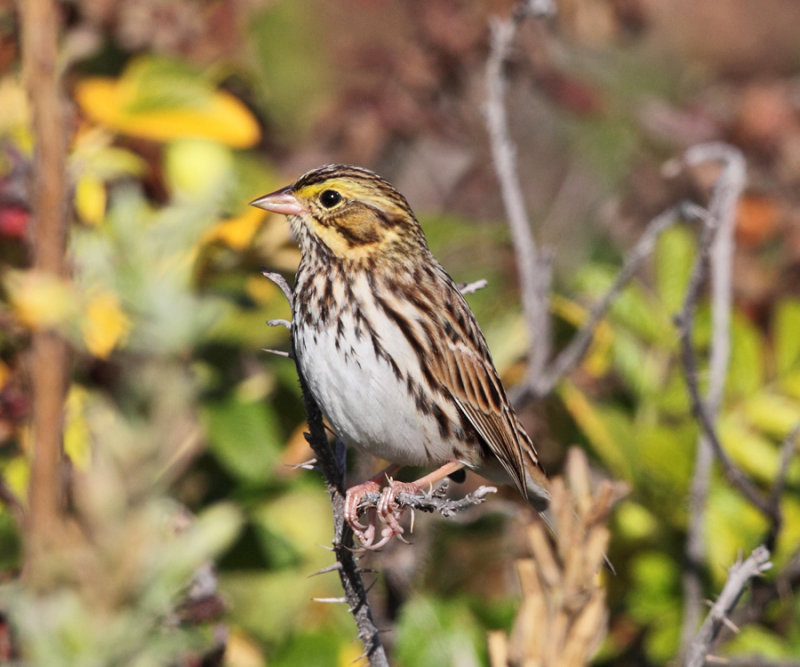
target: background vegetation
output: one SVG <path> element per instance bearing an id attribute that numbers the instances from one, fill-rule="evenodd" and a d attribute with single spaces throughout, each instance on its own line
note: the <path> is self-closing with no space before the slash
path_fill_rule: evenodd
<path id="1" fill-rule="evenodd" d="M 42 254 L 35 210 L 36 134 L 22 70 L 23 12 L 0 1 L 0 571 L 0 659 L 50 665 L 349 665 L 362 653 L 346 606 L 315 601 L 342 595 L 336 575 L 308 576 L 330 564 L 331 511 L 320 475 L 295 467 L 310 457 L 294 364 L 263 349 L 288 349 L 287 331 L 265 321 L 290 315 L 286 300 L 260 269 L 292 274 L 299 258 L 284 219 L 248 207 L 246 203 L 324 162 L 351 162 L 375 169 L 395 183 L 416 210 L 436 254 L 459 283 L 486 277 L 489 286 L 469 297 L 507 387 L 521 382 L 529 344 L 517 289 L 517 267 L 495 176 L 483 116 L 490 16 L 510 14 L 511 1 L 265 0 L 74 0 L 58 4 L 58 69 L 67 106 L 54 119 L 67 139 L 68 255 L 63 277 L 32 268 Z M 717 426 L 730 457 L 766 491 L 781 468 L 781 444 L 800 418 L 800 108 L 798 82 L 800 8 L 781 1 L 563 0 L 551 29 L 527 23 L 520 31 L 508 67 L 508 111 L 523 187 L 538 239 L 555 251 L 554 313 L 556 345 L 568 338 L 612 281 L 624 256 L 653 216 L 686 197 L 705 204 L 719 171 L 712 167 L 666 175 L 660 166 L 700 141 L 726 140 L 745 151 L 749 185 L 737 208 L 731 361 Z M 690 483 L 699 431 L 687 394 L 675 323 L 697 252 L 697 230 L 688 223 L 665 232 L 648 262 L 610 308 L 583 363 L 544 400 L 528 401 L 521 415 L 551 475 L 560 473 L 571 444 L 586 450 L 596 476 L 627 482 L 631 492 L 611 516 L 609 555 L 618 575 L 607 577 L 608 632 L 594 660 L 599 665 L 663 665 L 679 651 Z M 413 546 L 395 544 L 368 558 L 371 601 L 393 663 L 400 665 L 488 665 L 487 632 L 511 629 L 521 596 L 513 562 L 527 554 L 529 516 L 510 490 L 453 520 L 418 516 Z M 787 663 L 800 653 L 800 557 L 800 460 L 791 460 L 781 500 L 783 523 L 773 550 L 774 570 L 746 600 L 742 631 L 719 650 Z M 68 379 L 63 414 L 63 449 L 55 500 L 64 518 L 38 550 L 32 482 L 36 339 L 53 330 L 66 342 Z M 764 540 L 769 522 L 715 471 L 708 496 L 702 585 L 707 598 L 721 590 L 729 564 Z M 702 352 L 712 336 L 708 307 L 701 299 L 694 334 Z M 377 463 L 351 456 L 352 478 L 364 477 Z M 459 494 L 481 483 L 470 477 Z"/>

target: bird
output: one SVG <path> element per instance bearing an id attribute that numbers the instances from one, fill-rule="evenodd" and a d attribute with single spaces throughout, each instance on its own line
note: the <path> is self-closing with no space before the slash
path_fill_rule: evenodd
<path id="1" fill-rule="evenodd" d="M 392 464 L 382 473 L 346 490 L 345 518 L 364 548 L 379 548 L 390 538 L 403 535 L 396 498 L 400 492 L 418 493 L 447 476 L 456 476 L 469 468 L 493 483 L 512 485 L 541 514 L 549 505 L 548 481 L 535 448 L 508 399 L 477 320 L 457 285 L 429 249 L 424 232 L 405 197 L 383 177 L 363 167 L 332 163 L 307 172 L 290 185 L 251 201 L 251 205 L 286 216 L 302 254 L 295 278 L 291 330 L 295 360 L 311 394 L 339 438 L 344 442 Z M 376 507 L 382 531 L 359 520 L 359 502 L 370 492 L 380 493 Z M 415 482 L 399 482 L 390 475 L 404 465 L 435 469 Z"/>

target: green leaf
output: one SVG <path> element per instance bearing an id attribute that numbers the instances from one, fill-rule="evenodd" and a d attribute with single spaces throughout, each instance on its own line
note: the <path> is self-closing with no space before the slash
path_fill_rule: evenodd
<path id="1" fill-rule="evenodd" d="M 403 606 L 396 634 L 396 643 L 395 647 L 397 663 L 403 667 L 420 667 L 432 665 L 477 665 L 483 663 L 483 648 L 484 644 L 483 631 L 469 612 L 466 605 L 457 601 L 443 601 L 425 597 L 416 597 Z"/>
<path id="2" fill-rule="evenodd" d="M 613 473 L 617 477 L 631 481 L 634 477 L 635 466 L 627 453 L 635 448 L 635 439 L 630 419 L 621 409 L 614 405 L 599 405 L 592 401 L 577 387 L 568 381 L 563 381 L 559 387 L 558 391 L 567 409 L 595 453 Z"/>
<path id="3" fill-rule="evenodd" d="M 727 578 L 727 568 L 736 561 L 740 553 L 748 550 L 761 541 L 766 527 L 766 521 L 759 511 L 736 491 L 732 488 L 727 480 L 716 478 L 712 482 L 707 508 L 706 529 L 705 539 L 708 552 L 707 562 L 716 566 L 710 569 L 716 587 L 722 586 Z"/>
<path id="4" fill-rule="evenodd" d="M 632 500 L 625 500 L 615 510 L 615 522 L 620 536 L 630 540 L 640 540 L 652 537 L 657 534 L 659 527 L 658 519 L 644 506 Z"/>
<path id="5" fill-rule="evenodd" d="M 655 255 L 656 268 L 655 266 L 657 293 L 668 313 L 675 313 L 680 310 L 696 253 L 696 243 L 695 238 L 691 231 L 683 226 L 675 226 L 663 232 L 656 246 Z"/>
<path id="6" fill-rule="evenodd" d="M 613 362 L 615 370 L 621 375 L 630 388 L 641 396 L 652 395 L 661 386 L 660 368 L 651 348 L 642 344 L 641 340 L 629 332 L 619 329 L 613 339 Z"/>
<path id="7" fill-rule="evenodd" d="M 719 434 L 726 450 L 733 460 L 749 474 L 754 476 L 763 481 L 768 482 L 774 479 L 778 464 L 778 454 L 774 443 L 753 429 L 742 416 L 738 410 L 722 415 L 719 426 Z"/>
<path id="8" fill-rule="evenodd" d="M 326 29 L 318 21 L 319 12 L 306 0 L 271 4 L 252 13 L 247 28 L 256 75 L 259 79 L 257 89 L 266 91 L 266 105 L 284 130 L 301 132 L 319 112 L 319 106 L 339 77 L 329 76 L 330 64 L 324 53 L 320 30 Z"/>
<path id="9" fill-rule="evenodd" d="M 201 108 L 209 102 L 214 92 L 213 87 L 199 75 L 197 71 L 185 62 L 148 56 L 144 56 L 136 59 L 127 67 L 122 79 L 136 91 L 126 109 L 129 113 L 135 113 L 192 108 Z"/>
<path id="10" fill-rule="evenodd" d="M 270 405 L 259 401 L 247 402 L 237 397 L 233 397 L 219 402 L 206 405 L 203 411 L 203 415 L 207 428 L 211 451 L 230 472 L 241 479 L 255 483 L 263 483 L 272 478 L 274 465 L 279 455 L 283 438 L 277 417 Z"/>
<path id="11" fill-rule="evenodd" d="M 726 390 L 729 396 L 736 397 L 740 396 L 744 397 L 752 395 L 761 388 L 765 380 L 765 344 L 762 336 L 756 327 L 747 319 L 739 313 L 734 313 L 732 320 L 731 335 L 731 349 Z"/>
<path id="12" fill-rule="evenodd" d="M 650 484 L 655 484 L 671 490 L 679 495 L 686 493 L 693 465 L 696 430 L 695 425 L 688 421 L 678 424 L 641 424 L 637 422 L 635 426 L 636 437 L 640 460 L 640 480 L 645 479 Z"/>
<path id="13" fill-rule="evenodd" d="M 637 555 L 632 563 L 631 572 L 632 581 L 627 598 L 630 613 L 642 625 L 650 626 L 645 641 L 646 650 L 651 659 L 658 663 L 666 662 L 674 653 L 679 637 L 679 615 L 677 604 L 679 581 L 679 574 L 677 562 L 664 553 L 648 551 Z"/>
<path id="14" fill-rule="evenodd" d="M 772 560 L 775 565 L 777 571 L 781 571 L 785 563 L 794 558 L 800 538 L 800 501 L 796 496 L 785 494 L 781 506 L 783 514 L 783 527 L 779 535 L 777 545 L 774 551 Z M 799 465 L 794 465 L 789 476 L 791 484 L 797 485 Z M 792 463 L 797 464 L 797 455 Z M 800 640 L 800 634 L 797 639 Z"/>
<path id="15" fill-rule="evenodd" d="M 747 656 L 759 655 L 766 661 L 773 660 L 779 662 L 782 658 L 790 661 L 798 655 L 800 648 L 796 636 L 794 642 L 789 643 L 784 633 L 778 635 L 761 626 L 754 624 L 748 624 L 742 628 L 740 632 L 732 636 L 725 646 L 725 657 L 738 655 Z"/>
<path id="16" fill-rule="evenodd" d="M 613 319 L 620 322 L 634 333 L 646 341 L 657 343 L 664 343 L 671 340 L 678 340 L 675 331 L 662 307 L 654 300 L 650 296 L 642 286 L 634 283 L 630 285 L 621 294 L 610 310 Z"/>
<path id="17" fill-rule="evenodd" d="M 787 300 L 778 304 L 774 322 L 774 336 L 776 368 L 778 375 L 784 375 L 797 368 L 800 363 L 800 301 L 794 300 Z"/>
<path id="18" fill-rule="evenodd" d="M 783 395 L 765 392 L 760 392 L 747 399 L 744 404 L 743 413 L 753 427 L 778 439 L 782 440 L 800 420 L 800 401 Z"/>

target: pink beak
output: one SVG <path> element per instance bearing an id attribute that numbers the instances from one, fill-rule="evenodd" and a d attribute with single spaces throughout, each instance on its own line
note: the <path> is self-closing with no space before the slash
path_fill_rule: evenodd
<path id="1" fill-rule="evenodd" d="M 306 210 L 292 193 L 291 186 L 289 186 L 251 201 L 250 205 L 269 211 L 285 215 L 300 215 L 306 212 Z"/>

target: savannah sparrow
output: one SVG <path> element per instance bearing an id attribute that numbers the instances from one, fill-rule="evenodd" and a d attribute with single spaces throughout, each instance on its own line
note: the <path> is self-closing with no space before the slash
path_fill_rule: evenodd
<path id="1" fill-rule="evenodd" d="M 383 524 L 382 540 L 375 544 L 375 528 L 358 522 L 358 504 L 365 493 L 379 491 L 381 475 L 347 490 L 346 518 L 363 545 L 374 548 L 402 532 L 394 497 L 401 491 L 414 493 L 466 466 L 495 483 L 512 483 L 534 508 L 543 512 L 549 500 L 548 485 L 532 443 L 511 407 L 476 319 L 453 280 L 430 252 L 422 230 L 405 198 L 387 181 L 367 169 L 331 164 L 306 173 L 292 185 L 252 201 L 252 205 L 287 216 L 303 254 L 295 281 L 292 335 L 297 363 L 312 394 L 338 435 L 349 443 L 393 464 L 392 471 L 403 465 L 440 467 L 411 485 L 390 479 L 376 507 Z"/>

